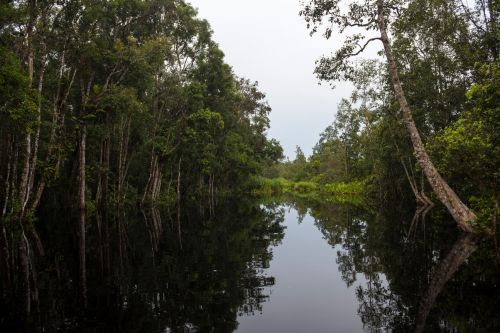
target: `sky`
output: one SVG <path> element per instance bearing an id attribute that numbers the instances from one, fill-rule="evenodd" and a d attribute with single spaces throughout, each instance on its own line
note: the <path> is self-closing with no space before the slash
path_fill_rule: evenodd
<path id="1" fill-rule="evenodd" d="M 315 61 L 323 55 L 328 55 L 339 47 L 339 39 L 334 36 L 327 41 L 320 34 L 310 37 L 303 18 L 298 14 L 301 7 L 298 0 L 186 0 L 199 10 L 199 17 L 208 20 L 214 32 L 214 39 L 225 54 L 227 63 L 231 65 L 236 75 L 247 78 L 253 81 L 258 81 L 261 91 L 265 93 L 268 101 L 273 110 L 270 115 L 271 125 L 268 136 L 277 139 L 283 147 L 285 155 L 294 160 L 296 146 L 300 146 L 306 155 L 310 155 L 322 131 L 333 122 L 338 104 L 342 97 L 346 98 L 350 96 L 351 86 L 343 82 L 337 83 L 334 91 L 326 81 L 320 85 L 314 74 Z"/>

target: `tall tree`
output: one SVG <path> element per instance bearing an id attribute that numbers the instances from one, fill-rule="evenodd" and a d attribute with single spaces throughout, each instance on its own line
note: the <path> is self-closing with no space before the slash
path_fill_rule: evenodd
<path id="1" fill-rule="evenodd" d="M 312 1 L 305 5 L 301 13 L 308 23 L 308 27 L 312 28 L 312 33 L 316 32 L 321 24 L 325 19 L 333 25 L 338 27 L 341 33 L 352 27 L 362 28 L 369 32 L 378 29 L 379 35 L 368 38 L 359 33 L 348 36 L 343 46 L 330 58 L 324 58 L 320 62 L 317 70 L 321 78 L 337 80 L 342 79 L 351 79 L 354 74 L 354 69 L 352 65 L 352 58 L 363 52 L 369 44 L 377 40 L 382 42 L 389 72 L 396 98 L 399 104 L 404 124 L 412 143 L 415 156 L 427 179 L 440 201 L 444 204 L 457 223 L 460 229 L 470 232 L 474 232 L 473 223 L 476 216 L 461 200 L 442 177 L 430 159 L 415 123 L 401 83 L 388 34 L 387 19 L 392 19 L 391 14 L 404 9 L 401 2 L 395 1 L 374 0 L 355 1 L 344 7 L 342 0 L 323 0 L 319 1 Z M 328 26 L 325 31 L 325 35 L 328 39 L 332 33 L 332 27 Z"/>

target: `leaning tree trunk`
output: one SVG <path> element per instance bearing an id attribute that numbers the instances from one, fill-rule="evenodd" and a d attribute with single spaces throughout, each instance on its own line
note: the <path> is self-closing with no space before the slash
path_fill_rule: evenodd
<path id="1" fill-rule="evenodd" d="M 440 201 L 444 204 L 457 223 L 459 228 L 464 231 L 475 232 L 472 223 L 477 217 L 460 199 L 441 176 L 431 161 L 427 153 L 415 123 L 412 117 L 412 113 L 405 96 L 399 77 L 397 69 L 392 53 L 392 51 L 387 32 L 384 15 L 384 4 L 383 0 L 377 0 L 378 14 L 378 24 L 384 49 L 388 64 L 389 70 L 394 88 L 396 97 L 400 105 L 404 124 L 410 136 L 413 145 L 415 156 L 427 179 Z"/>

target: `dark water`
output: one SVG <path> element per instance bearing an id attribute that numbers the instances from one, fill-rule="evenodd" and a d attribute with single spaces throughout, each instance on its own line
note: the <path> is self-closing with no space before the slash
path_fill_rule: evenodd
<path id="1" fill-rule="evenodd" d="M 57 232 L 41 235 L 50 240 L 46 257 L 37 262 L 38 272 L 39 303 L 33 317 L 26 319 L 17 313 L 15 302 L 1 301 L 0 331 L 149 332 L 463 332 L 500 332 L 500 272 L 492 240 L 475 239 L 458 233 L 454 224 L 439 208 L 423 216 L 414 214 L 414 210 L 391 207 L 374 211 L 346 205 L 282 201 L 264 204 L 235 198 L 221 203 L 213 216 L 200 207 L 184 208 L 180 226 L 168 211 L 153 210 L 122 212 L 108 221 L 101 221 L 101 234 L 95 224 L 89 224 L 88 255 L 89 307 L 83 311 L 79 298 L 76 252 L 70 237 L 71 223 L 64 224 L 56 214 L 47 220 L 47 228 L 57 228 Z"/>

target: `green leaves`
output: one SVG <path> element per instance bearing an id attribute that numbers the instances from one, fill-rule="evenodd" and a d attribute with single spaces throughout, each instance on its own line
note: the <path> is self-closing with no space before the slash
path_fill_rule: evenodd
<path id="1" fill-rule="evenodd" d="M 15 126 L 21 126 L 22 129 L 30 131 L 31 123 L 35 120 L 35 115 L 37 99 L 37 94 L 35 90 L 28 87 L 29 80 L 27 73 L 13 52 L 4 47 L 0 46 L 0 96 L 2 96 L 0 103 L 0 117 L 7 117 L 6 121 L 12 121 Z"/>
<path id="2" fill-rule="evenodd" d="M 467 95 L 472 108 L 463 114 L 462 118 L 457 121 L 452 125 L 440 132 L 428 144 L 431 154 L 436 157 L 437 164 L 441 172 L 454 180 L 466 195 L 480 198 L 495 197 L 498 193 L 498 186 L 500 179 L 500 154 L 499 141 L 500 121 L 500 79 L 498 62 L 481 66 L 479 70 L 478 82 L 472 85 Z"/>

